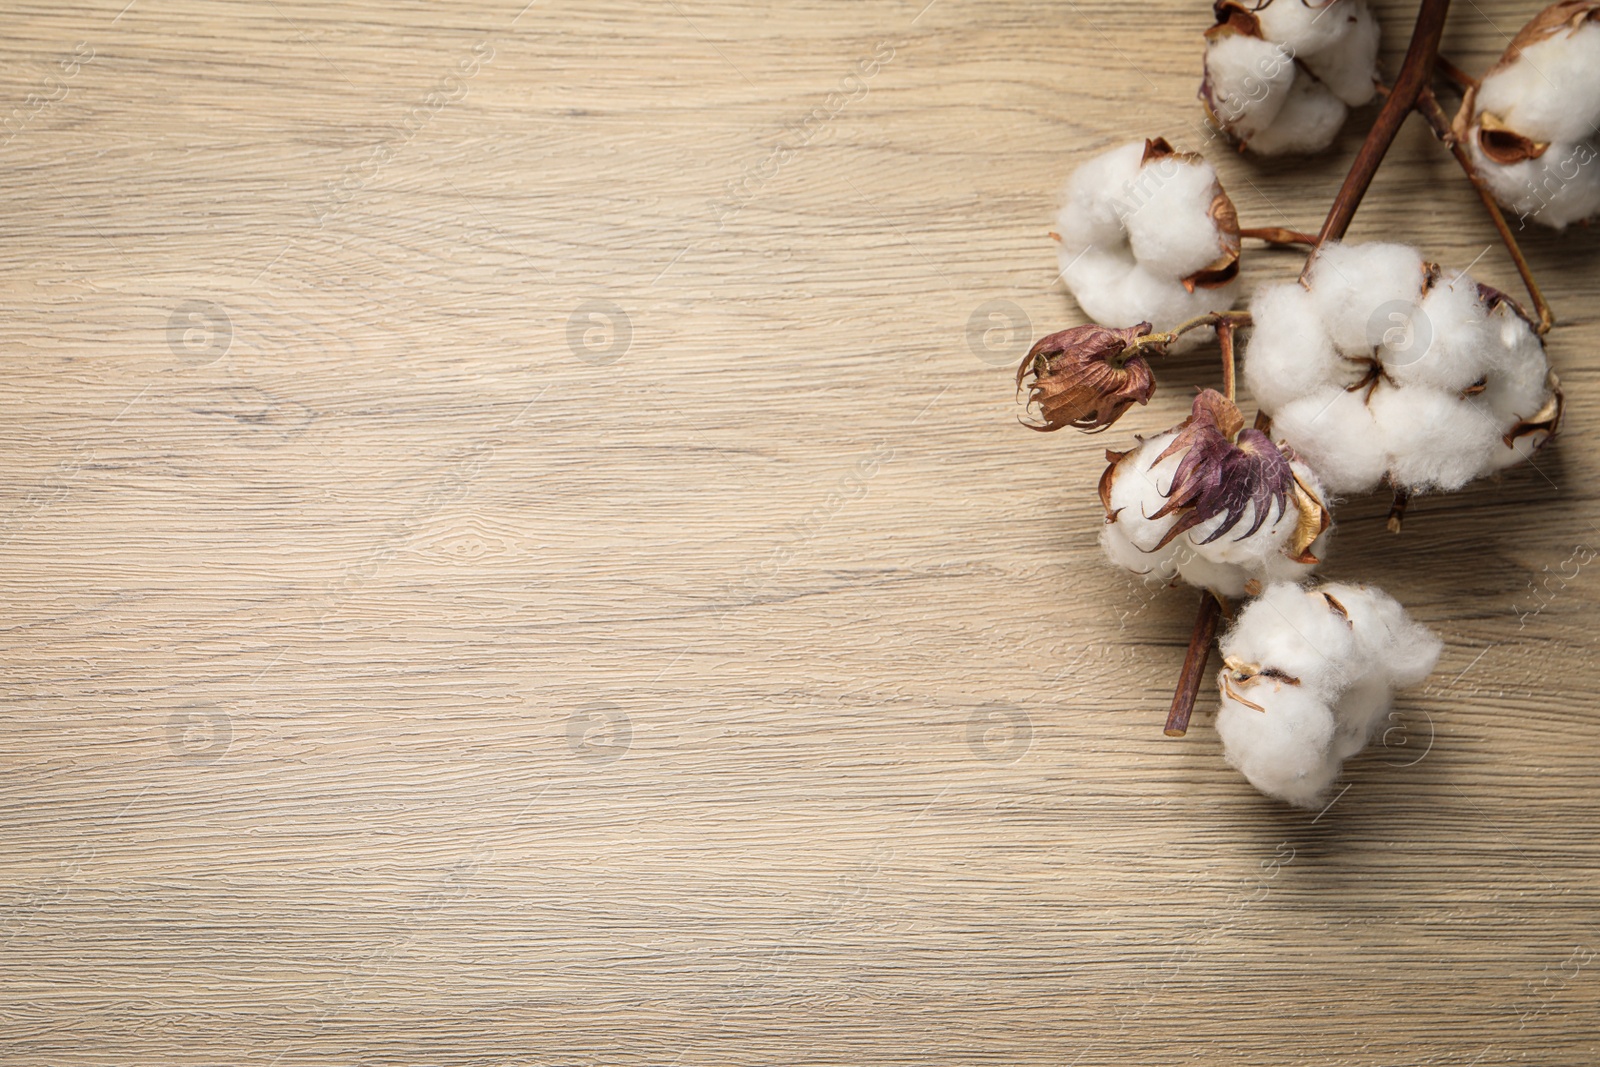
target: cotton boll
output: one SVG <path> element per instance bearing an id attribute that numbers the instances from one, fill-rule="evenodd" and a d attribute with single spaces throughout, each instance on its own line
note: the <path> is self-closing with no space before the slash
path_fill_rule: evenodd
<path id="1" fill-rule="evenodd" d="M 1394 483 L 1414 492 L 1427 489 L 1455 490 L 1480 474 L 1502 431 L 1479 409 L 1452 394 L 1422 387 L 1402 388 L 1378 388 L 1369 402 L 1370 413 L 1382 431 L 1383 441 L 1390 454 L 1389 476 Z"/>
<path id="2" fill-rule="evenodd" d="M 1261 526 L 1253 533 L 1246 533 L 1256 524 L 1257 510 L 1253 501 L 1245 505 L 1243 517 L 1234 528 L 1213 539 L 1212 535 L 1221 525 L 1226 517 L 1221 515 L 1193 527 L 1187 534 L 1196 554 L 1214 562 L 1232 564 L 1249 569 L 1261 569 L 1269 558 L 1283 554 L 1298 524 L 1300 513 L 1292 501 L 1286 498 L 1281 506 L 1269 501 Z"/>
<path id="3" fill-rule="evenodd" d="M 1489 326 L 1498 330 L 1499 349 L 1495 371 L 1488 376 L 1483 392 L 1470 399 L 1488 413 L 1495 424 L 1509 427 L 1519 421 L 1531 418 L 1545 406 L 1552 394 L 1549 381 L 1550 367 L 1539 338 L 1523 320 L 1503 305 L 1493 313 Z"/>
<path id="4" fill-rule="evenodd" d="M 1394 688 L 1406 688 L 1420 683 L 1432 672 L 1442 651 L 1442 642 L 1429 629 L 1413 620 L 1398 601 L 1376 586 L 1348 583 L 1327 583 L 1320 588 L 1323 594 L 1336 600 L 1349 617 L 1357 655 L 1369 673 L 1383 678 Z"/>
<path id="5" fill-rule="evenodd" d="M 1332 0 L 1324 4 L 1314 4 L 1298 0 L 1281 0 L 1254 7 L 1254 13 L 1259 21 L 1262 36 L 1269 41 L 1282 42 L 1293 55 L 1303 60 L 1338 44 L 1353 25 L 1348 21 L 1359 10 L 1365 14 L 1365 7 L 1356 0 Z"/>
<path id="6" fill-rule="evenodd" d="M 1392 691 L 1389 684 L 1381 677 L 1372 677 L 1355 682 L 1339 696 L 1332 708 L 1336 727 L 1330 755 L 1341 762 L 1365 748 L 1378 728 L 1385 719 L 1392 705 Z"/>
<path id="7" fill-rule="evenodd" d="M 1208 94 L 1210 107 L 1216 120 L 1246 143 L 1274 121 L 1286 100 L 1296 75 L 1292 59 L 1281 45 L 1241 34 L 1226 34 L 1208 41 L 1204 62 L 1205 72 L 1204 94 Z"/>
<path id="8" fill-rule="evenodd" d="M 1377 353 L 1388 376 L 1398 385 L 1423 385 L 1458 394 L 1483 378 L 1494 365 L 1498 347 L 1496 342 L 1497 326 L 1490 324 L 1475 282 L 1460 273 L 1450 280 L 1437 282 L 1424 297 L 1416 313 L 1406 316 L 1396 313 L 1396 317 L 1408 320 L 1388 332 Z"/>
<path id="9" fill-rule="evenodd" d="M 1368 355 L 1391 323 L 1385 312 L 1391 307 L 1417 305 L 1425 278 L 1421 253 L 1409 246 L 1385 243 L 1351 244 L 1325 244 L 1313 261 L 1309 282 L 1321 318 L 1335 346 L 1346 355 Z"/>
<path id="10" fill-rule="evenodd" d="M 1349 620 L 1317 590 L 1307 590 L 1294 584 L 1280 583 L 1267 586 L 1259 597 L 1250 603 L 1218 645 L 1227 663 L 1244 665 L 1256 671 L 1269 670 L 1279 672 L 1309 688 L 1332 691 L 1341 688 L 1352 668 L 1356 646 L 1354 632 Z"/>
<path id="11" fill-rule="evenodd" d="M 1332 144 L 1348 113 L 1346 106 L 1320 82 L 1305 72 L 1298 71 L 1284 102 L 1272 123 L 1258 132 L 1247 144 L 1251 150 L 1262 155 L 1308 154 L 1320 151 Z"/>
<path id="12" fill-rule="evenodd" d="M 1111 523 L 1103 526 L 1100 537 L 1100 543 L 1108 558 L 1112 563 L 1135 574 L 1151 576 L 1163 580 L 1170 580 L 1178 575 L 1177 558 L 1179 547 L 1175 542 L 1153 552 L 1145 550 L 1134 543 L 1122 525 Z"/>
<path id="13" fill-rule="evenodd" d="M 1246 596 L 1251 582 L 1260 580 L 1252 572 L 1236 565 L 1217 562 L 1197 555 L 1186 538 L 1181 540 L 1183 547 L 1176 557 L 1177 574 L 1188 584 L 1205 589 L 1225 598 L 1236 599 Z"/>
<path id="14" fill-rule="evenodd" d="M 1352 107 L 1367 104 L 1375 94 L 1380 27 L 1364 4 L 1359 2 L 1338 2 L 1318 11 L 1318 22 L 1337 18 L 1343 27 L 1336 40 L 1312 54 L 1301 54 L 1301 61 L 1345 104 Z M 1268 10 L 1280 4 L 1270 4 Z"/>
<path id="15" fill-rule="evenodd" d="M 1247 386 L 1262 409 L 1272 412 L 1282 405 L 1324 386 L 1351 384 L 1355 379 L 1354 365 L 1340 357 L 1322 326 L 1317 307 L 1308 290 L 1294 281 L 1260 287 L 1249 304 L 1254 324 L 1243 354 L 1243 374 Z"/>
<path id="16" fill-rule="evenodd" d="M 1360 391 L 1326 388 L 1285 404 L 1273 413 L 1273 436 L 1291 446 L 1320 476 L 1327 491 L 1336 494 L 1365 492 L 1378 485 L 1388 468 L 1388 455 L 1384 441 Z"/>
<path id="17" fill-rule="evenodd" d="M 1587 21 L 1573 31 L 1562 31 L 1523 48 L 1517 59 L 1485 76 L 1477 93 L 1477 107 L 1499 116 L 1508 127 L 1537 141 L 1575 140 L 1590 135 L 1600 124 L 1600 26 Z"/>
<path id="18" fill-rule="evenodd" d="M 1250 707 L 1224 690 L 1215 726 L 1224 744 L 1227 762 L 1240 771 L 1258 791 L 1303 808 L 1319 807 L 1338 775 L 1340 763 L 1330 752 L 1335 731 L 1334 715 L 1317 692 L 1264 677 L 1249 686 L 1240 696 L 1266 710 Z"/>
<path id="19" fill-rule="evenodd" d="M 1217 184 L 1216 172 L 1209 163 L 1188 163 L 1170 157 L 1149 162 L 1142 170 L 1136 187 L 1137 205 L 1125 218 L 1129 241 L 1136 259 L 1150 271 L 1176 279 L 1185 277 L 1215 262 L 1222 253 L 1217 226 L 1208 213 Z"/>
<path id="20" fill-rule="evenodd" d="M 1122 295 L 1124 284 L 1137 267 L 1130 256 L 1096 247 L 1084 248 L 1070 255 L 1066 243 L 1060 248 L 1061 276 L 1067 287 L 1084 311 L 1094 322 L 1109 326 L 1128 326 L 1146 320 L 1136 317 L 1128 321 L 1126 302 Z"/>
<path id="21" fill-rule="evenodd" d="M 1508 164 L 1497 163 L 1484 154 L 1475 128 L 1464 141 L 1478 173 L 1499 204 L 1520 219 L 1530 219 L 1559 230 L 1574 222 L 1589 218 L 1600 212 L 1600 156 L 1592 140 L 1553 143 L 1541 156 Z"/>
<path id="22" fill-rule="evenodd" d="M 1089 247 L 1115 247 L 1125 244 L 1123 217 L 1127 209 L 1123 198 L 1137 180 L 1145 149 L 1143 141 L 1134 141 L 1096 156 L 1082 164 L 1069 179 L 1063 194 L 1063 203 L 1056 219 L 1056 228 L 1062 239 L 1063 256 L 1069 258 Z"/>

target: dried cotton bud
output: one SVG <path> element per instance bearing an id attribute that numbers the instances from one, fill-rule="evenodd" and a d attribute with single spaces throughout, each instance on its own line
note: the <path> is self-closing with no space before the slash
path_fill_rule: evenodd
<path id="1" fill-rule="evenodd" d="M 1217 22 L 1206 34 L 1204 74 L 1199 95 L 1212 123 L 1251 151 L 1265 155 L 1316 153 L 1330 145 L 1345 121 L 1349 107 L 1364 105 L 1374 97 L 1380 29 L 1362 0 L 1270 0 L 1256 5 L 1237 0 L 1220 0 L 1215 6 Z"/>
<path id="2" fill-rule="evenodd" d="M 1086 314 L 1097 323 L 1122 328 L 1146 321 L 1162 332 L 1204 313 L 1229 309 L 1238 294 L 1239 228 L 1234 206 L 1219 185 L 1214 168 L 1197 155 L 1176 152 L 1160 138 L 1121 146 L 1085 162 L 1069 179 L 1057 219 L 1061 277 Z M 1198 329 L 1175 344 L 1174 351 L 1190 346 L 1212 331 Z"/>
<path id="3" fill-rule="evenodd" d="M 1313 472 L 1257 430 L 1247 429 L 1235 404 L 1213 390 L 1198 394 L 1190 417 L 1169 432 L 1141 442 L 1129 452 L 1107 452 L 1109 464 L 1099 485 L 1107 520 L 1100 541 L 1112 562 L 1131 571 L 1165 580 L 1177 577 L 1226 597 L 1240 597 L 1265 582 L 1302 579 L 1316 564 L 1332 520 Z"/>
<path id="4" fill-rule="evenodd" d="M 1600 31 L 1600 2 L 1564 2 L 1547 7 L 1523 28 L 1475 89 L 1468 89 L 1455 122 L 1457 137 L 1466 147 L 1483 182 L 1504 208 L 1557 229 L 1600 213 Z"/>
<path id="5" fill-rule="evenodd" d="M 1244 354 L 1244 380 L 1263 410 L 1272 416 L 1272 433 L 1315 469 L 1330 493 L 1364 493 L 1384 480 L 1408 492 L 1452 489 L 1527 458 L 1556 431 L 1563 397 L 1537 334 L 1503 294 L 1426 263 L 1415 249 L 1396 244 L 1324 245 L 1304 286 L 1291 282 L 1259 288 L 1250 305 L 1255 324 Z"/>
<path id="6" fill-rule="evenodd" d="M 1216 725 L 1228 759 L 1260 792 L 1303 808 L 1322 805 L 1345 760 L 1365 747 L 1389 711 L 1394 690 L 1420 684 L 1434 668 L 1442 647 L 1438 637 L 1409 617 L 1395 600 L 1374 586 L 1329 583 L 1312 589 L 1284 582 L 1270 586 L 1243 610 L 1220 644 L 1224 665 L 1218 679 L 1222 699 Z"/>
<path id="7" fill-rule="evenodd" d="M 1038 406 L 1040 422 L 1024 424 L 1036 430 L 1049 431 L 1071 426 L 1091 433 L 1108 428 L 1134 403 L 1146 404 L 1155 390 L 1155 379 L 1146 359 L 1129 348 L 1134 339 L 1151 334 L 1151 326 L 1148 322 L 1119 330 L 1091 324 L 1064 330 L 1039 339 L 1019 366 L 1017 376 L 1019 391 L 1028 375 L 1032 376 L 1027 386 L 1029 404 Z"/>

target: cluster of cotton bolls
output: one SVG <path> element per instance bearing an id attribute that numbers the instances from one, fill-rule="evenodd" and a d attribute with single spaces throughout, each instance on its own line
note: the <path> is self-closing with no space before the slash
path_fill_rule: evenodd
<path id="1" fill-rule="evenodd" d="M 1561 392 L 1537 334 L 1508 300 L 1462 273 L 1444 274 L 1408 246 L 1380 243 L 1356 245 L 1329 243 L 1317 254 L 1306 285 L 1290 282 L 1261 287 L 1252 300 L 1253 331 L 1244 354 L 1244 378 L 1262 409 L 1271 415 L 1273 436 L 1293 448 L 1335 495 L 1368 491 L 1384 480 L 1403 491 L 1449 490 L 1525 459 L 1552 434 L 1561 412 Z"/>
<path id="2" fill-rule="evenodd" d="M 1220 644 L 1225 666 L 1219 677 L 1221 703 L 1216 725 L 1228 759 L 1259 791 L 1298 806 L 1315 807 L 1323 802 L 1345 759 L 1364 748 L 1389 711 L 1394 690 L 1420 684 L 1432 670 L 1443 647 L 1437 636 L 1411 619 L 1395 600 L 1375 587 L 1332 583 L 1310 588 L 1282 582 L 1269 587 L 1243 610 Z"/>
<path id="3" fill-rule="evenodd" d="M 1475 89 L 1469 88 L 1455 123 L 1457 136 L 1466 147 L 1483 182 L 1504 208 L 1558 229 L 1600 213 L 1600 24 L 1600 3 L 1567 2 L 1545 9 L 1518 34 L 1501 58 Z"/>
<path id="4" fill-rule="evenodd" d="M 1120 328 L 1148 321 L 1160 332 L 1203 313 L 1229 308 L 1238 296 L 1239 229 L 1233 205 L 1220 186 L 1214 168 L 1197 155 L 1176 152 L 1160 138 L 1126 144 L 1087 161 L 1069 179 L 1057 219 L 1061 276 L 1081 307 L 1098 324 Z"/>
<path id="5" fill-rule="evenodd" d="M 1236 0 L 1224 0 L 1216 6 L 1218 22 L 1208 33 L 1200 97 L 1213 123 L 1250 150 L 1263 155 L 1316 153 L 1330 145 L 1345 121 L 1349 108 L 1370 102 L 1376 92 L 1379 27 L 1362 0 L 1270 0 L 1253 6 Z"/>
<path id="6" fill-rule="evenodd" d="M 1309 574 L 1320 558 L 1331 522 L 1316 474 L 1254 429 L 1246 429 L 1235 405 L 1209 389 L 1197 396 L 1191 416 L 1176 428 L 1140 442 L 1128 452 L 1107 452 L 1109 464 L 1099 484 L 1106 517 L 1100 541 L 1110 561 L 1132 572 L 1165 581 L 1178 578 L 1226 597 L 1242 597 L 1273 581 L 1296 580 Z"/>

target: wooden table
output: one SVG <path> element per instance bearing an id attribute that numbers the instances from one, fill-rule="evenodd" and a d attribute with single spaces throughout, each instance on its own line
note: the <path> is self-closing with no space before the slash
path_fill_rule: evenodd
<path id="1" fill-rule="evenodd" d="M 1596 234 L 1528 232 L 1527 248 L 1562 320 L 1550 343 L 1570 400 L 1566 438 L 1529 467 L 1454 495 L 1416 500 L 1399 538 L 1383 531 L 1387 498 L 1346 501 L 1328 575 L 1378 581 L 1447 639 L 1443 661 L 1319 815 L 1265 801 L 1221 760 L 1207 691 L 1187 740 L 1160 731 L 1196 602 L 1190 590 L 1146 591 L 1104 563 L 1096 546 L 1101 449 L 1172 424 L 1217 369 L 1204 352 L 1164 367 L 1159 396 L 1101 439 L 1019 429 L 1010 370 L 1032 336 L 1083 320 L 1058 284 L 1049 227 L 1056 188 L 1093 151 L 1147 133 L 1211 153 L 1248 224 L 1316 228 L 1372 111 L 1320 160 L 1259 164 L 1205 144 L 1195 100 L 1204 4 L 698 0 L 501 3 L 112 0 L 91 5 L 15 4 L 3 16 L 3 304 L 4 777 L 0 799 L 0 1063 L 21 1065 L 1128 1064 L 1595 1064 L 1600 983 L 1597 687 Z M 1509 290 L 1516 277 L 1453 162 L 1412 122 L 1358 217 L 1351 238 L 1399 237 Z M 1447 53 L 1480 72 L 1535 6 L 1479 0 L 1452 15 Z M 1249 250 L 1248 284 L 1298 270 L 1295 253 Z M 1387 56 L 1403 50 L 1413 4 L 1383 3 Z"/>

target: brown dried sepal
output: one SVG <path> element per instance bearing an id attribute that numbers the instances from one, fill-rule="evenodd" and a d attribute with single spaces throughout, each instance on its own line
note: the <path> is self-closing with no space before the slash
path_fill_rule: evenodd
<path id="1" fill-rule="evenodd" d="M 1535 451 L 1543 447 L 1557 432 L 1564 413 L 1564 394 L 1555 371 L 1550 370 L 1547 377 L 1547 386 L 1551 391 L 1551 396 L 1537 413 L 1519 421 L 1503 436 L 1503 443 L 1508 447 L 1514 447 L 1517 440 L 1533 434 L 1544 434 L 1543 438 L 1535 445 Z"/>
<path id="2" fill-rule="evenodd" d="M 1030 373 L 1033 379 L 1027 383 L 1029 406 L 1038 405 L 1039 422 L 1023 422 L 1032 429 L 1049 432 L 1068 426 L 1094 433 L 1111 426 L 1133 403 L 1147 404 L 1155 389 L 1154 373 L 1142 355 L 1127 352 L 1134 340 L 1152 332 L 1148 322 L 1125 328 L 1111 328 L 1092 324 L 1070 328 L 1039 339 L 1018 367 L 1017 382 L 1019 392 Z"/>

